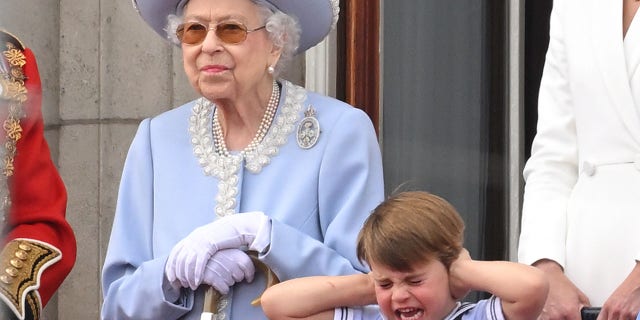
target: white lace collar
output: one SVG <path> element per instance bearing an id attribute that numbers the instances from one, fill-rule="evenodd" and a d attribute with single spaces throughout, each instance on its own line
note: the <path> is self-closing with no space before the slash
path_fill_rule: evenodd
<path id="1" fill-rule="evenodd" d="M 259 173 L 263 167 L 269 164 L 272 157 L 278 153 L 280 147 L 286 143 L 288 138 L 300 116 L 300 111 L 307 96 L 305 89 L 283 80 L 281 82 L 284 88 L 279 109 L 268 132 L 264 138 L 258 145 L 256 149 L 245 154 L 233 153 L 228 156 L 223 156 L 217 153 L 212 132 L 212 113 L 216 105 L 204 98 L 198 99 L 192 109 L 192 114 L 189 119 L 189 129 L 193 151 L 203 169 L 205 175 L 215 177 L 219 179 L 218 191 L 215 210 L 218 217 L 235 213 L 238 178 L 237 174 L 243 162 L 246 169 L 255 174 Z"/>

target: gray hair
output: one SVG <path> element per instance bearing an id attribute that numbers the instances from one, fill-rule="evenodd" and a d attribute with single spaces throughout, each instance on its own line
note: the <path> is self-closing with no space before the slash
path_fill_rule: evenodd
<path id="1" fill-rule="evenodd" d="M 269 38 L 275 46 L 281 48 L 282 52 L 279 60 L 275 66 L 274 76 L 276 77 L 284 71 L 292 61 L 297 49 L 298 49 L 301 31 L 299 24 L 295 17 L 283 13 L 265 0 L 250 0 L 259 7 L 259 14 L 265 23 Z M 177 12 L 181 15 L 170 14 L 167 18 L 167 24 L 165 28 L 168 40 L 179 46 L 180 42 L 176 34 L 177 26 L 183 22 L 182 11 L 181 7 Z"/>

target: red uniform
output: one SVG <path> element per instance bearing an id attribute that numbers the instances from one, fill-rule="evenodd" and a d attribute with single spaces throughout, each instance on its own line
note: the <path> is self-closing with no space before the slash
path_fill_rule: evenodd
<path id="1" fill-rule="evenodd" d="M 42 89 L 34 54 L 13 36 L 0 30 L 0 120 L 2 124 L 0 139 L 0 210 L 3 228 L 0 257 L 0 319 L 40 319 L 41 311 L 71 270 L 76 258 L 76 241 L 72 230 L 65 218 L 67 196 L 65 187 L 51 158 L 49 149 L 44 137 L 44 128 L 41 110 Z"/>

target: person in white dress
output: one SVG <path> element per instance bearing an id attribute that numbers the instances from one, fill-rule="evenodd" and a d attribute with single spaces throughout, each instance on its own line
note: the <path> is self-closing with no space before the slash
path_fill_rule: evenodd
<path id="1" fill-rule="evenodd" d="M 640 309 L 640 239 L 637 234 L 640 223 L 640 23 L 635 16 L 640 3 L 635 0 L 554 0 L 550 23 L 550 41 L 539 92 L 537 133 L 534 139 L 530 157 L 524 168 L 525 186 L 518 261 L 539 267 L 547 273 L 551 283 L 550 292 L 541 319 L 580 319 L 580 309 L 585 306 L 602 307 L 599 319 L 635 319 Z"/>

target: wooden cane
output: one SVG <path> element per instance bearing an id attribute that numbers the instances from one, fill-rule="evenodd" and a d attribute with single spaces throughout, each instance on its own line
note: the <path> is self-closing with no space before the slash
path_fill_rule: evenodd
<path id="1" fill-rule="evenodd" d="M 207 289 L 205 293 L 203 311 L 201 315 L 201 320 L 215 320 L 213 316 L 219 312 L 218 308 L 219 302 L 222 296 L 217 290 L 210 286 Z M 265 290 L 273 285 L 278 284 L 279 279 L 275 273 L 265 264 L 259 260 L 257 251 L 248 251 L 247 253 L 256 268 L 261 271 L 266 275 L 266 281 Z M 251 306 L 259 306 L 261 295 L 251 302 Z"/>

